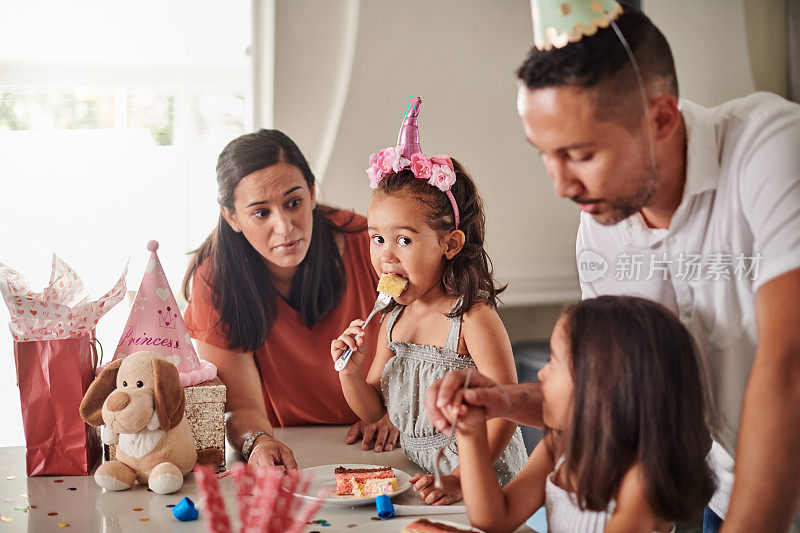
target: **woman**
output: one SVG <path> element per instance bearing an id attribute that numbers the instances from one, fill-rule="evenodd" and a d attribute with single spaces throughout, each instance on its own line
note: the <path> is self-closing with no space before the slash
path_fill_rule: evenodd
<path id="1" fill-rule="evenodd" d="M 272 436 L 273 426 L 354 423 L 346 438 L 351 443 L 358 437 L 359 421 L 347 404 L 328 355 L 330 344 L 355 316 L 367 316 L 375 302 L 377 278 L 369 260 L 369 244 L 364 217 L 316 204 L 315 178 L 297 145 L 278 130 L 263 130 L 234 139 L 220 154 L 217 166 L 218 200 L 221 206 L 218 225 L 193 256 L 182 287 L 189 303 L 184 320 L 202 358 L 215 364 L 227 390 L 227 430 L 230 441 L 254 465 L 284 465 L 288 471 L 297 467 L 291 450 Z M 394 448 L 398 431 L 385 421 L 363 428 L 365 450 L 374 434 L 376 451 Z M 378 321 L 363 352 L 373 358 Z"/>

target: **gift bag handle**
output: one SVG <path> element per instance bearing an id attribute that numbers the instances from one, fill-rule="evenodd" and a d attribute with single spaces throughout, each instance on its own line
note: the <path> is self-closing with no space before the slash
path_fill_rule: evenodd
<path id="1" fill-rule="evenodd" d="M 93 372 L 96 372 L 97 368 L 102 364 L 104 353 L 102 345 L 99 340 L 94 336 L 91 341 L 90 346 L 92 353 Z M 97 346 L 100 346 L 99 356 Z"/>

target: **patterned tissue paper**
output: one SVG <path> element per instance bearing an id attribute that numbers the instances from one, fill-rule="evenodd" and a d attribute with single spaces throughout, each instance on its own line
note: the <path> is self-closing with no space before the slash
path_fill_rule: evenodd
<path id="1" fill-rule="evenodd" d="M 86 294 L 83 283 L 75 271 L 54 253 L 49 285 L 41 292 L 34 292 L 20 273 L 0 262 L 0 291 L 9 310 L 11 319 L 9 325 L 14 340 L 20 342 L 61 339 L 83 335 L 94 328 L 101 317 L 125 296 L 127 265 L 113 288 L 96 300 L 90 300 Z"/>

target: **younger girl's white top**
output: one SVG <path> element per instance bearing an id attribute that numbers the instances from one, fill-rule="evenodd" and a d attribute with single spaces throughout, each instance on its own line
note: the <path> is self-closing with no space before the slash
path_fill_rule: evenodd
<path id="1" fill-rule="evenodd" d="M 546 482 L 545 502 L 547 521 L 547 533 L 602 533 L 611 517 L 615 508 L 616 503 L 613 499 L 604 511 L 580 510 L 576 495 L 556 485 L 553 479 L 555 471 L 547 475 Z M 556 471 L 563 461 L 563 457 L 557 462 Z M 670 533 L 676 532 L 674 524 Z"/>

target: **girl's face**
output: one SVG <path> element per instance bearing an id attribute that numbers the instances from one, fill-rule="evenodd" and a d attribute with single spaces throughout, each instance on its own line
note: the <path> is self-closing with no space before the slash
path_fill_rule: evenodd
<path id="1" fill-rule="evenodd" d="M 386 194 L 379 192 L 374 195 L 369 207 L 368 220 L 368 231 L 371 239 L 370 252 L 373 267 L 378 274 L 394 273 L 408 280 L 408 285 L 399 297 L 394 298 L 398 304 L 407 305 L 423 296 L 441 283 L 444 267 L 444 257 L 449 255 L 448 247 L 437 231 L 430 227 L 419 201 L 402 194 Z"/>
<path id="2" fill-rule="evenodd" d="M 310 189 L 300 169 L 292 164 L 281 162 L 245 176 L 237 185 L 234 191 L 234 211 L 222 207 L 223 215 L 232 227 L 239 230 L 262 257 L 273 276 L 282 277 L 291 276 L 305 257 L 310 244 L 313 226 L 313 212 L 314 190 Z"/>
<path id="3" fill-rule="evenodd" d="M 566 326 L 566 319 L 563 315 L 555 326 L 550 340 L 551 352 L 551 357 L 548 362 L 537 374 L 542 385 L 543 401 L 543 421 L 547 426 L 557 430 L 563 430 L 567 428 L 570 420 L 572 408 L 573 384 L 571 365 L 571 357 Z"/>

